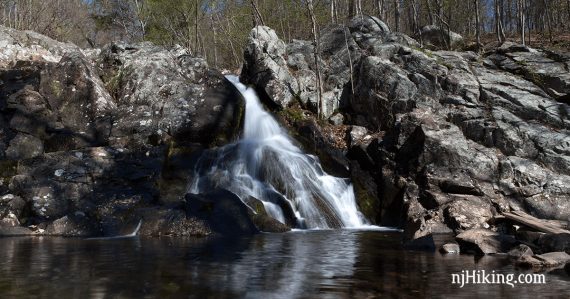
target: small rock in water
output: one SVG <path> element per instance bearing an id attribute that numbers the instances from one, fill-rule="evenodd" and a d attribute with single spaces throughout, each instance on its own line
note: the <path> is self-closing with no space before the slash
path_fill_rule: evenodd
<path id="1" fill-rule="evenodd" d="M 520 266 L 529 267 L 539 271 L 544 270 L 555 268 L 562 267 L 569 263 L 570 263 L 570 255 L 564 252 L 550 252 L 545 254 L 530 256 L 524 256 L 520 258 L 516 263 Z"/>
<path id="2" fill-rule="evenodd" d="M 460 252 L 460 248 L 458 244 L 454 243 L 447 243 L 441 246 L 440 251 L 441 252 L 445 254 L 459 254 Z"/>
<path id="3" fill-rule="evenodd" d="M 531 256 L 534 254 L 532 250 L 529 246 L 522 244 L 520 244 L 509 251 L 508 254 L 510 257 L 517 258 L 517 259 L 522 257 L 525 256 Z"/>
<path id="4" fill-rule="evenodd" d="M 63 175 L 64 171 L 63 169 L 57 169 L 54 173 L 55 176 L 60 177 Z"/>

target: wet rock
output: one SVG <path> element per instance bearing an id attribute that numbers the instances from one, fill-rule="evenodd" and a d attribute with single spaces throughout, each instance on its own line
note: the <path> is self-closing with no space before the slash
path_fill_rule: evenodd
<path id="1" fill-rule="evenodd" d="M 20 226 L 1 226 L 0 224 L 0 236 L 4 237 L 21 236 L 29 236 L 34 235 L 34 232 L 28 228 Z"/>
<path id="2" fill-rule="evenodd" d="M 97 222 L 91 219 L 82 212 L 78 211 L 76 212 L 65 216 L 54 221 L 48 225 L 44 233 L 48 235 L 54 235 L 70 237 L 89 237 L 96 236 L 100 235 L 101 231 L 99 227 Z"/>
<path id="3" fill-rule="evenodd" d="M 212 228 L 213 232 L 223 235 L 228 236 L 250 235 L 258 232 L 258 230 L 250 217 L 248 213 L 248 207 L 242 202 L 240 198 L 231 192 L 223 189 L 218 189 L 205 194 L 187 194 L 185 198 L 186 208 L 188 214 L 204 221 Z"/>
<path id="4" fill-rule="evenodd" d="M 564 252 L 550 252 L 545 254 L 530 256 L 523 256 L 517 261 L 517 265 L 524 267 L 529 267 L 535 270 L 539 271 L 543 271 L 555 268 L 563 267 L 570 262 L 570 255 Z"/>
<path id="5" fill-rule="evenodd" d="M 536 243 L 539 245 L 543 252 L 560 251 L 570 252 L 570 234 L 564 233 L 558 234 L 546 234 L 542 235 L 538 238 Z"/>
<path id="6" fill-rule="evenodd" d="M 187 215 L 184 209 L 176 207 L 151 207 L 139 209 L 135 212 L 135 216 L 131 218 L 131 224 L 138 224 L 136 218 L 140 219 L 141 226 L 138 234 L 142 236 L 184 236 L 201 237 L 211 235 L 212 231 L 211 227 L 201 219 Z M 133 225 L 131 225 L 131 233 L 133 230 Z"/>
<path id="7" fill-rule="evenodd" d="M 511 258 L 518 259 L 522 258 L 524 256 L 533 256 L 534 254 L 532 250 L 529 246 L 522 244 L 520 244 L 513 248 L 507 253 Z"/>
<path id="8" fill-rule="evenodd" d="M 282 223 L 273 218 L 268 214 L 262 201 L 253 197 L 249 197 L 245 201 L 249 208 L 249 215 L 257 228 L 262 232 L 273 232 L 277 233 L 289 231 L 292 229 L 285 224 Z"/>
<path id="9" fill-rule="evenodd" d="M 378 195 L 378 187 L 375 180 L 370 172 L 363 170 L 359 164 L 354 161 L 351 165 L 351 181 L 353 185 L 356 202 L 359 208 L 359 211 L 370 221 L 375 224 L 379 224 L 381 220 L 381 201 Z"/>
<path id="10" fill-rule="evenodd" d="M 456 238 L 463 251 L 461 252 L 473 252 L 485 254 L 503 253 L 508 251 L 513 246 L 517 243 L 513 236 L 502 234 L 485 229 L 472 229 L 459 234 Z"/>
<path id="11" fill-rule="evenodd" d="M 445 254 L 459 254 L 460 252 L 460 248 L 458 244 L 454 243 L 449 243 L 442 245 L 442 246 L 439 251 Z"/>

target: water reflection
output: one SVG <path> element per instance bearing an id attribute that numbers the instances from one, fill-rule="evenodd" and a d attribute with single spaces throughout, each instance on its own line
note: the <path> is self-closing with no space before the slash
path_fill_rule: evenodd
<path id="1" fill-rule="evenodd" d="M 485 269 L 508 273 L 519 273 L 506 259 L 494 257 L 479 259 L 465 255 L 443 256 L 437 253 L 401 251 L 398 234 L 394 232 L 324 231 L 306 231 L 283 234 L 266 234 L 240 239 L 158 239 L 88 240 L 45 238 L 0 238 L 0 298 L 24 297 L 29 298 L 59 297 L 64 298 L 144 298 L 167 297 L 200 298 L 390 298 L 413 297 L 514 297 L 559 296 L 570 292 L 567 274 L 562 271 L 547 276 L 547 285 L 511 286 L 487 285 L 467 285 L 462 289 L 450 283 L 451 273 L 458 273 L 462 270 Z"/>

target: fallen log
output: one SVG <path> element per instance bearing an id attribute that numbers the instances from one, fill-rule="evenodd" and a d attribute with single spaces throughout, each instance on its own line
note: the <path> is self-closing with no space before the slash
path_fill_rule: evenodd
<path id="1" fill-rule="evenodd" d="M 502 214 L 505 218 L 541 232 L 555 234 L 565 233 L 570 234 L 570 231 L 565 229 L 559 223 L 558 225 L 547 221 L 539 219 L 528 214 L 518 211 L 514 211 L 510 212 L 503 212 Z"/>

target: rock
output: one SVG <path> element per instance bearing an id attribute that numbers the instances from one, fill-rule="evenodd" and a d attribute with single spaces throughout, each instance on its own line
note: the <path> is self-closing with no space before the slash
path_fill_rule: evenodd
<path id="1" fill-rule="evenodd" d="M 221 145 L 234 141 L 241 127 L 245 104 L 242 96 L 237 90 L 219 71 L 209 68 L 204 59 L 192 57 L 185 49 L 178 47 L 167 49 L 146 43 L 133 45 L 111 44 L 102 50 L 100 58 L 105 85 L 120 103 L 113 117 L 114 121 L 110 135 L 110 143 L 115 146 L 136 147 L 143 145 L 159 145 L 167 143 L 171 138 L 180 143 L 196 142 L 206 145 Z"/>
<path id="2" fill-rule="evenodd" d="M 248 38 L 248 45 L 245 52 L 245 60 L 241 75 L 241 81 L 254 85 L 263 101 L 270 104 L 270 107 L 284 108 L 293 103 L 295 99 L 299 99 L 300 103 L 306 108 L 314 112 L 318 110 L 318 95 L 316 90 L 315 75 L 316 66 L 313 53 L 313 47 L 311 42 L 294 40 L 288 45 L 278 38 L 274 30 L 267 27 L 259 26 L 252 30 Z M 346 86 L 350 85 L 354 70 L 354 64 L 360 58 L 361 52 L 360 47 L 355 39 L 363 40 L 368 37 L 373 37 L 381 40 L 383 32 L 389 32 L 386 25 L 374 17 L 356 17 L 351 24 L 351 29 L 335 25 L 327 27 L 320 35 L 321 58 L 318 62 L 323 85 L 323 102 L 321 114 L 325 117 L 329 117 L 347 101 Z"/>
<path id="3" fill-rule="evenodd" d="M 0 226 L 36 226 L 34 234 L 74 236 L 116 236 L 130 230 L 144 217 L 141 235 L 191 235 L 202 236 L 211 234 L 210 228 L 199 219 L 186 216 L 185 209 L 169 207 L 172 202 L 182 202 L 194 166 L 204 147 L 223 145 L 236 139 L 241 129 L 245 103 L 240 93 L 219 71 L 209 68 L 204 59 L 190 56 L 182 47 L 163 48 L 147 43 L 129 45 L 118 43 L 111 44 L 102 49 L 82 50 L 71 44 L 57 42 L 35 33 L 13 30 L 0 26 L 0 42 L 3 50 L 0 54 L 0 195 L 13 194 L 15 199 L 0 201 Z M 32 232 L 11 230 L 5 234 L 28 234 Z"/>
<path id="4" fill-rule="evenodd" d="M 352 146 L 356 145 L 359 142 L 366 136 L 367 132 L 366 128 L 359 126 L 352 126 L 349 133 L 351 145 Z"/>
<path id="5" fill-rule="evenodd" d="M 248 213 L 248 207 L 242 202 L 240 198 L 231 192 L 223 189 L 219 189 L 205 194 L 187 194 L 185 198 L 187 213 L 204 221 L 212 228 L 213 232 L 226 236 L 250 235 L 258 232 L 258 230 L 250 217 Z"/>
<path id="6" fill-rule="evenodd" d="M 351 165 L 351 183 L 352 181 L 356 202 L 360 211 L 372 224 L 379 224 L 381 221 L 381 200 L 378 195 L 378 187 L 375 180 L 370 172 L 363 170 L 359 164 L 354 161 Z"/>
<path id="7" fill-rule="evenodd" d="M 262 201 L 253 197 L 249 197 L 245 201 L 249 208 L 248 212 L 253 222 L 260 232 L 272 232 L 279 233 L 289 231 L 292 229 L 285 224 L 284 224 L 269 216 Z"/>
<path id="8" fill-rule="evenodd" d="M 467 252 L 475 250 L 477 253 L 488 254 L 502 253 L 506 252 L 516 244 L 515 238 L 509 235 L 505 235 L 485 229 L 473 229 L 464 232 L 457 235 L 456 238 L 459 243 L 462 252 Z"/>
<path id="9" fill-rule="evenodd" d="M 78 47 L 72 44 L 59 42 L 35 32 L 31 31 L 21 31 L 2 26 L 0 28 L 0 39 L 3 50 L 0 54 L 0 68 L 5 67 L 6 65 L 15 61 L 35 61 L 58 62 L 65 53 L 81 51 Z"/>
<path id="10" fill-rule="evenodd" d="M 489 228 L 488 221 L 493 217 L 492 210 L 493 210 L 490 204 L 476 197 L 467 196 L 454 199 L 452 199 L 445 210 L 446 217 L 448 219 L 448 225 L 458 231 L 467 230 L 477 228 Z"/>
<path id="11" fill-rule="evenodd" d="M 432 51 L 414 46 L 413 39 L 390 32 L 386 25 L 374 18 L 356 16 L 347 27 L 336 25 L 324 28 L 321 33 L 322 52 L 318 64 L 322 65 L 325 95 L 337 94 L 338 110 L 344 117 L 344 124 L 363 127 L 377 141 L 355 145 L 352 135 L 342 150 L 349 159 L 358 161 L 360 170 L 353 176 L 357 197 L 378 197 L 371 206 L 377 207 L 382 211 L 365 213 L 380 221 L 409 228 L 410 241 L 436 231 L 453 231 L 457 233 L 474 228 L 494 228 L 491 218 L 499 212 L 521 210 L 540 218 L 566 220 L 570 218 L 569 194 L 570 159 L 566 140 L 570 129 L 570 110 L 566 97 L 569 55 L 506 43 L 481 55 L 473 52 Z M 311 42 L 297 40 L 287 45 L 285 70 L 299 82 L 297 94 L 304 109 L 315 111 L 314 60 Z M 443 48 L 448 38 L 452 47 L 460 47 L 462 38 L 435 26 L 426 26 L 420 40 L 431 49 Z M 292 125 L 301 141 L 315 139 L 319 127 Z M 312 142 L 307 148 L 318 148 L 321 153 L 336 148 L 337 144 Z M 255 80 L 262 82 L 263 75 L 259 72 Z M 334 101 L 335 97 L 325 97 L 325 102 Z M 266 56 L 257 55 L 262 61 Z M 417 204 L 419 208 L 409 209 Z"/>
<path id="12" fill-rule="evenodd" d="M 533 256 L 534 254 L 532 250 L 529 246 L 522 244 L 520 244 L 513 248 L 507 253 L 511 258 L 518 259 L 522 258 L 524 256 Z"/>
<path id="13" fill-rule="evenodd" d="M 449 243 L 442 245 L 442 246 L 439 251 L 445 254 L 459 254 L 460 252 L 460 248 L 458 244 L 454 243 Z"/>
<path id="14" fill-rule="evenodd" d="M 286 46 L 284 42 L 278 38 L 276 32 L 271 28 L 264 26 L 257 26 L 250 32 L 246 49 L 244 54 L 245 60 L 242 70 L 241 79 L 244 83 L 254 84 L 261 96 L 270 97 L 275 104 L 281 107 L 286 107 L 293 99 L 296 92 L 299 88 L 295 79 L 288 70 L 287 63 L 284 57 L 286 50 Z"/>
<path id="15" fill-rule="evenodd" d="M 344 121 L 344 118 L 342 114 L 338 113 L 336 114 L 335 114 L 329 118 L 329 122 L 334 125 L 337 126 L 342 125 Z"/>
<path id="16" fill-rule="evenodd" d="M 517 265 L 524 267 L 529 267 L 535 270 L 539 271 L 543 271 L 555 268 L 563 267 L 570 262 L 570 255 L 564 252 L 550 252 L 545 254 L 530 256 L 523 256 L 517 261 Z"/>
<path id="17" fill-rule="evenodd" d="M 9 146 L 6 150 L 6 157 L 9 159 L 16 160 L 29 158 L 33 158 L 43 154 L 44 150 L 44 145 L 40 139 L 31 135 L 26 134 L 22 133 L 18 133 L 10 142 Z"/>
<path id="18" fill-rule="evenodd" d="M 390 34 L 390 30 L 388 26 L 383 22 L 377 18 L 373 16 L 362 15 L 358 15 L 351 20 L 348 26 L 356 43 L 358 43 L 361 48 L 366 48 L 372 44 L 377 41 L 382 41 Z"/>
<path id="19" fill-rule="evenodd" d="M 19 226 L 13 226 L 15 227 L 8 226 L 8 227 L 0 225 L 0 236 L 4 237 L 23 236 L 30 236 L 34 234 L 35 233 L 31 230 L 25 227 Z"/>
<path id="20" fill-rule="evenodd" d="M 542 235 L 538 238 L 537 243 L 539 245 L 543 252 L 561 251 L 570 252 L 570 234 L 564 233 L 559 234 L 546 234 Z"/>
<path id="21" fill-rule="evenodd" d="M 55 235 L 69 237 L 87 237 L 96 236 L 100 234 L 100 228 L 98 227 L 98 223 L 88 218 L 84 213 L 77 212 L 73 214 L 67 215 L 54 221 L 48 225 L 45 231 L 45 234 L 50 235 Z"/>
<path id="22" fill-rule="evenodd" d="M 177 237 L 183 236 L 202 237 L 212 235 L 212 228 L 202 220 L 188 215 L 183 208 L 173 207 L 151 207 L 138 209 L 134 214 L 137 215 L 129 222 L 133 224 L 137 223 L 136 218 L 140 219 L 141 226 L 139 231 L 139 235 L 144 236 L 170 236 Z"/>
<path id="23" fill-rule="evenodd" d="M 431 46 L 437 48 L 455 48 L 460 45 L 463 41 L 463 37 L 457 33 L 443 29 L 435 25 L 428 25 L 421 28 L 419 34 L 416 38 L 420 40 L 427 46 Z"/>

